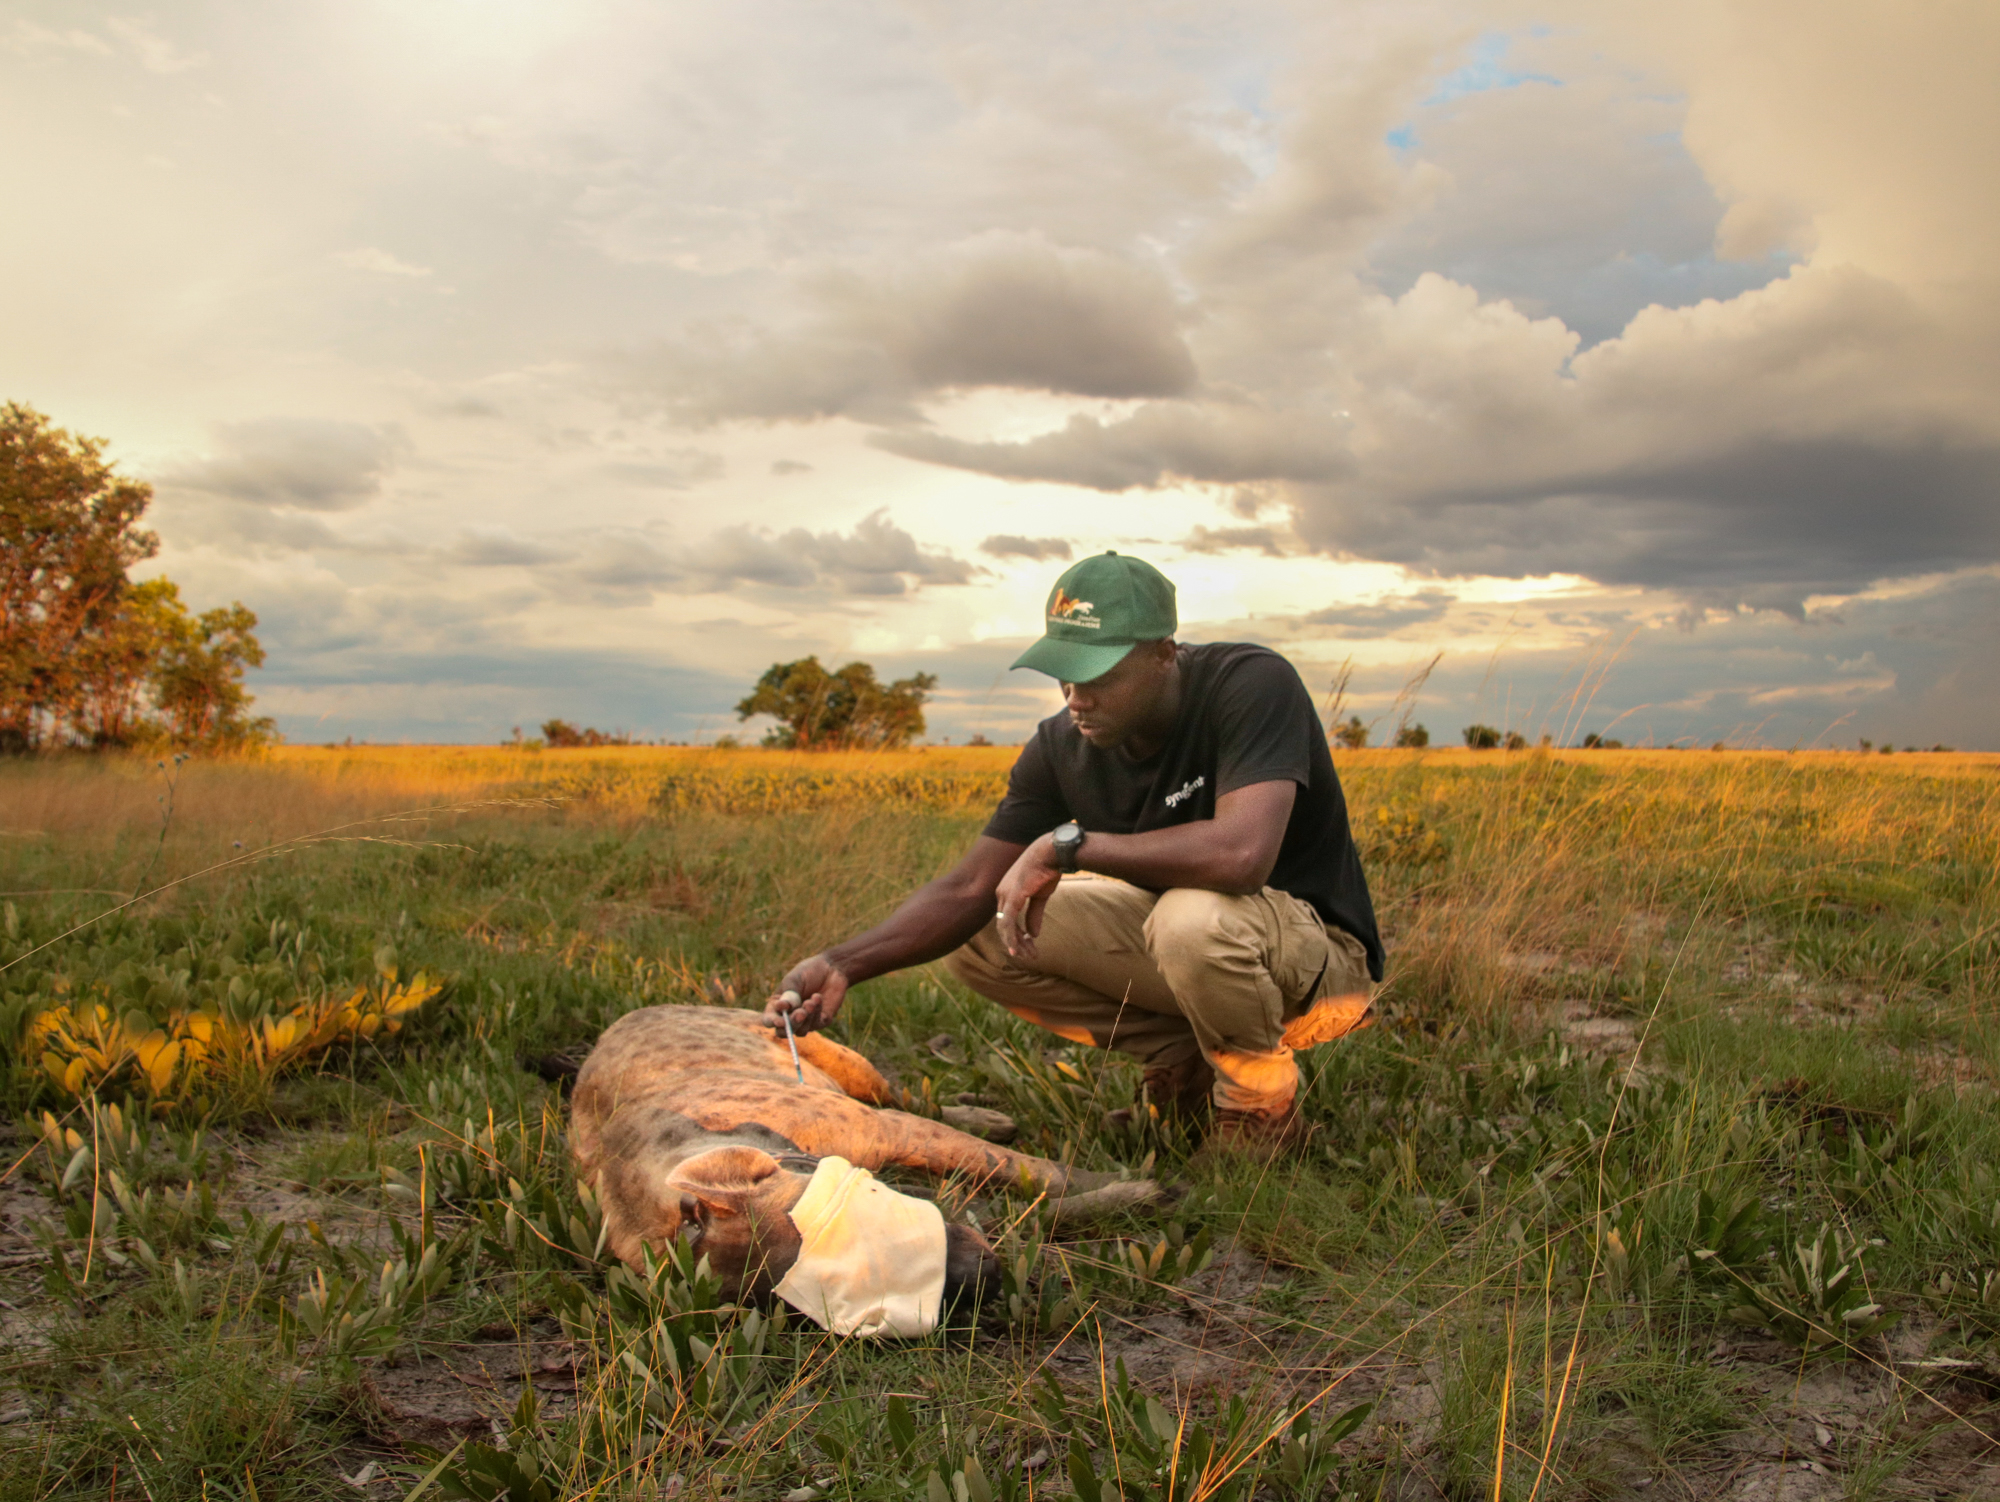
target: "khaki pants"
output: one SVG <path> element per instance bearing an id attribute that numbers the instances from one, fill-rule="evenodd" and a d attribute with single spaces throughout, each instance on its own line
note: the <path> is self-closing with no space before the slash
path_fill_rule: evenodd
<path id="1" fill-rule="evenodd" d="M 1296 1094 L 1299 1076 L 1292 1052 L 1339 1036 L 1365 1021 L 1371 986 L 1364 947 L 1351 934 L 1322 923 L 1309 904 L 1273 888 L 1242 897 L 1195 889 L 1173 889 L 1157 895 L 1112 878 L 1082 874 L 1062 878 L 1045 910 L 1035 958 L 1008 955 L 992 923 L 946 960 L 951 971 L 971 988 L 1023 1018 L 1074 1042 L 1116 1049 L 1152 1065 L 1181 1065 L 1199 1052 L 1215 1070 L 1214 1104 L 1227 1109 L 1265 1111 L 1284 1108 Z"/>

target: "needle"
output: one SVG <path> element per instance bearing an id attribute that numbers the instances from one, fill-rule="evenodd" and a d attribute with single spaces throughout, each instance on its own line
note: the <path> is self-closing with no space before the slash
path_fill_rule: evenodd
<path id="1" fill-rule="evenodd" d="M 799 1004 L 802 999 L 797 992 L 788 990 L 782 994 L 780 1000 L 790 1004 L 782 1014 L 784 1028 L 799 1084 L 805 1084 L 791 1020 L 791 1009 Z"/>

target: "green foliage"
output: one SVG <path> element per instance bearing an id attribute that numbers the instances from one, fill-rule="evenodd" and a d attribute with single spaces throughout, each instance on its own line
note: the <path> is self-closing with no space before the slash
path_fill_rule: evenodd
<path id="1" fill-rule="evenodd" d="M 1475 750 L 1496 749 L 1501 743 L 1501 732 L 1495 728 L 1480 722 L 1463 728 L 1462 734 L 1466 747 Z"/>
<path id="2" fill-rule="evenodd" d="M 773 664 L 736 708 L 740 719 L 769 714 L 780 722 L 765 738 L 766 745 L 797 750 L 825 750 L 859 748 L 892 749 L 904 746 L 926 728 L 921 707 L 937 682 L 934 675 L 920 673 L 883 685 L 871 664 L 854 661 L 829 674 L 814 656 L 788 663 Z"/>
<path id="3" fill-rule="evenodd" d="M 1430 743 L 1430 735 L 1423 723 L 1401 725 L 1396 731 L 1393 740 L 1393 745 L 1397 748 L 1427 748 Z"/>
<path id="4" fill-rule="evenodd" d="M 1351 750 L 1360 750 L 1367 746 L 1371 728 L 1357 715 L 1353 715 L 1346 721 L 1336 726 L 1333 733 L 1333 740 L 1341 747 Z"/>

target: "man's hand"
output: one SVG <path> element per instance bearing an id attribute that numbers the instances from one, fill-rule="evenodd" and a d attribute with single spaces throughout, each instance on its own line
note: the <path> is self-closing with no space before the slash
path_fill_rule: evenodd
<path id="1" fill-rule="evenodd" d="M 995 889 L 997 932 L 1010 955 L 1034 957 L 1045 908 L 1062 875 L 1054 860 L 1053 837 L 1044 835 L 1022 851 Z"/>
<path id="2" fill-rule="evenodd" d="M 840 1010 L 850 983 L 848 977 L 830 961 L 824 953 L 800 963 L 783 978 L 764 1009 L 763 1020 L 776 1031 L 783 1032 L 785 1013 L 789 1010 L 794 1033 L 806 1033 L 818 1030 L 834 1020 Z M 802 1000 L 795 1003 L 785 999 L 786 992 L 796 993 Z"/>

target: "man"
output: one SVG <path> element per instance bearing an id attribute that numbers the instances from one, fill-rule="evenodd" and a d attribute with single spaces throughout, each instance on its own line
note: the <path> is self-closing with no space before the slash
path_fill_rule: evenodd
<path id="1" fill-rule="evenodd" d="M 1382 978 L 1382 946 L 1323 730 L 1298 673 L 1279 655 L 1250 644 L 1177 645 L 1174 586 L 1148 563 L 1112 552 L 1083 560 L 1062 575 L 1047 603 L 1045 635 L 1013 665 L 1043 671 L 1061 682 L 1067 709 L 1042 722 L 1014 765 L 1005 799 L 960 865 L 915 893 L 883 924 L 797 965 L 785 979 L 765 1016 L 809 1031 L 833 1019 L 851 984 L 940 956 L 974 990 L 1065 1039 L 1129 1053 L 1145 1063 L 1145 1101 L 1163 1114 L 1215 1115 L 1213 1141 L 1251 1148 L 1277 1148 L 1303 1139 L 1293 1050 L 1335 1038 L 1365 1020 L 1371 982 Z"/>

